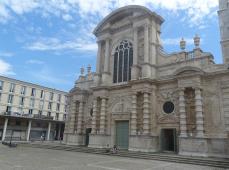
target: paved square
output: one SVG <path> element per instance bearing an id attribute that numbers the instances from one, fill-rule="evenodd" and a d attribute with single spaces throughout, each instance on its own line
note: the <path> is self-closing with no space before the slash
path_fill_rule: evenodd
<path id="1" fill-rule="evenodd" d="M 10 148 L 6 146 L 0 144 L 0 170 L 222 170 L 222 168 L 217 168 L 202 166 L 175 163 L 159 161 L 128 158 L 117 157 L 100 155 L 83 153 L 66 151 L 54 150 L 24 147 Z"/>

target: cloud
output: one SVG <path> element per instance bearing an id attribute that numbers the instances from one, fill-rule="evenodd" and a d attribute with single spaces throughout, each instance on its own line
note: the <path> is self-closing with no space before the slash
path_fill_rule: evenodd
<path id="1" fill-rule="evenodd" d="M 12 65 L 4 61 L 5 60 L 0 59 L 0 74 L 3 75 L 15 75 L 15 74 L 12 70 Z"/>
<path id="2" fill-rule="evenodd" d="M 97 44 L 92 42 L 88 42 L 87 40 L 79 39 L 66 41 L 62 41 L 56 38 L 40 38 L 40 40 L 34 42 L 29 44 L 24 48 L 34 51 L 55 51 L 72 50 L 89 51 L 96 51 L 97 49 Z"/>
<path id="3" fill-rule="evenodd" d="M 36 60 L 32 59 L 25 62 L 28 64 L 40 64 L 38 65 L 43 64 L 44 64 L 44 62 L 40 60 Z"/>
<path id="4" fill-rule="evenodd" d="M 167 39 L 162 39 L 163 46 L 164 45 L 172 45 L 175 46 L 173 45 L 178 46 L 180 45 L 181 38 L 165 38 Z M 184 38 L 185 42 L 186 40 L 186 45 L 193 45 L 194 43 L 193 38 Z"/>
<path id="5" fill-rule="evenodd" d="M 56 75 L 58 74 L 54 74 L 50 68 L 44 67 L 42 69 L 36 72 L 37 71 L 34 71 L 30 72 L 31 76 L 43 82 L 48 83 L 55 85 L 63 84 L 67 85 L 72 84 L 72 82 L 65 79 L 60 78 L 60 76 L 59 74 L 57 78 Z"/>
<path id="6" fill-rule="evenodd" d="M 174 12 L 181 11 L 185 11 L 185 21 L 189 22 L 190 26 L 197 26 L 205 22 L 206 18 L 210 19 L 214 14 L 215 16 L 218 6 L 218 0 L 168 0 L 170 1 L 162 0 L 127 0 L 123 1 L 119 0 L 66 0 L 54 0 L 50 1 L 44 0 L 3 0 L 0 4 L 0 22 L 6 21 L 12 16 L 12 12 L 18 15 L 23 15 L 23 14 L 31 12 L 35 10 L 41 13 L 45 17 L 52 15 L 58 16 L 63 18 L 64 20 L 69 21 L 72 19 L 71 14 L 80 14 L 82 18 L 88 18 L 90 15 L 103 17 L 110 13 L 113 10 L 126 5 L 141 5 L 155 9 L 159 8 Z M 64 13 L 64 15 L 60 14 Z"/>
<path id="7" fill-rule="evenodd" d="M 0 52 L 0 57 L 10 57 L 14 56 L 14 53 L 10 52 Z"/>
<path id="8" fill-rule="evenodd" d="M 68 14 L 64 14 L 62 17 L 65 21 L 69 21 L 73 20 L 73 17 L 72 16 Z"/>

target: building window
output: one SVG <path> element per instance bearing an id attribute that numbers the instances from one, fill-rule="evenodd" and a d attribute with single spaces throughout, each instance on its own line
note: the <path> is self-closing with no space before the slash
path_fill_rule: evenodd
<path id="1" fill-rule="evenodd" d="M 31 90 L 31 96 L 35 97 L 36 90 L 37 89 L 33 88 Z"/>
<path id="2" fill-rule="evenodd" d="M 41 90 L 40 98 L 43 99 L 44 97 L 44 90 Z"/>
<path id="3" fill-rule="evenodd" d="M 3 88 L 3 81 L 0 81 L 0 90 L 4 89 Z"/>
<path id="4" fill-rule="evenodd" d="M 11 112 L 12 108 L 11 106 L 7 106 L 6 108 L 6 112 L 9 113 Z"/>
<path id="5" fill-rule="evenodd" d="M 24 104 L 25 97 L 20 97 L 19 101 L 19 105 L 21 106 L 25 105 Z"/>
<path id="6" fill-rule="evenodd" d="M 168 101 L 164 103 L 163 106 L 163 111 L 168 114 L 172 113 L 174 110 L 174 104 L 170 101 Z"/>
<path id="7" fill-rule="evenodd" d="M 44 105 L 44 101 L 41 100 L 39 105 L 39 109 L 43 110 Z"/>
<path id="8" fill-rule="evenodd" d="M 34 107 L 35 103 L 35 99 L 33 98 L 31 98 L 30 101 L 30 107 Z"/>
<path id="9" fill-rule="evenodd" d="M 66 114 L 63 114 L 63 120 L 66 120 L 67 116 Z"/>
<path id="10" fill-rule="evenodd" d="M 60 104 L 58 102 L 56 106 L 56 111 L 60 111 Z"/>
<path id="11" fill-rule="evenodd" d="M 23 114 L 23 108 L 21 107 L 20 106 L 18 110 L 19 112 L 19 113 Z"/>
<path id="12" fill-rule="evenodd" d="M 21 95 L 25 95 L 26 87 L 27 86 L 22 86 L 21 89 Z"/>
<path id="13" fill-rule="evenodd" d="M 65 103 L 67 103 L 68 98 L 69 97 L 65 96 Z"/>
<path id="14" fill-rule="evenodd" d="M 48 112 L 47 115 L 49 117 L 51 117 L 51 112 Z"/>
<path id="15" fill-rule="evenodd" d="M 129 41 L 125 40 L 121 42 L 118 47 L 116 47 L 114 56 L 114 60 L 113 77 L 113 83 L 117 83 L 129 81 L 131 78 L 131 67 L 133 63 L 133 49 L 132 45 Z"/>
<path id="16" fill-rule="evenodd" d="M 1 102 L 1 98 L 2 94 L 0 92 L 0 100 Z"/>
<path id="17" fill-rule="evenodd" d="M 8 97 L 8 103 L 11 104 L 13 103 L 13 95 L 10 94 Z"/>
<path id="18" fill-rule="evenodd" d="M 65 105 L 64 110 L 64 112 L 67 112 L 67 105 Z"/>
<path id="19" fill-rule="evenodd" d="M 61 102 L 61 94 L 58 94 L 58 102 Z"/>
<path id="20" fill-rule="evenodd" d="M 15 85 L 16 84 L 12 83 L 11 82 L 9 92 L 13 93 L 15 89 Z"/>
<path id="21" fill-rule="evenodd" d="M 53 100 L 54 93 L 52 92 L 50 92 L 49 100 Z"/>
<path id="22" fill-rule="evenodd" d="M 29 109 L 29 113 L 30 115 L 33 114 L 33 109 Z"/>
<path id="23" fill-rule="evenodd" d="M 48 105 L 48 109 L 51 110 L 52 108 L 52 102 L 49 102 Z"/>
<path id="24" fill-rule="evenodd" d="M 38 113 L 39 116 L 43 115 L 42 114 L 42 110 L 39 110 Z"/>
<path id="25" fill-rule="evenodd" d="M 56 113 L 56 120 L 59 120 L 59 113 Z"/>

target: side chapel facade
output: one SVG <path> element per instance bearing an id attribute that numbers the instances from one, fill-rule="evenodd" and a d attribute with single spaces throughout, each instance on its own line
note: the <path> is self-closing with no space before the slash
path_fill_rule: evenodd
<path id="1" fill-rule="evenodd" d="M 161 25 L 164 21 L 162 17 L 142 6 L 132 5 L 120 8 L 114 11 L 102 20 L 94 30 L 98 45 L 96 72 L 92 74 L 90 65 L 85 76 L 83 68 L 74 88 L 69 92 L 69 117 L 64 134 L 64 139 L 67 144 L 86 145 L 100 148 L 116 145 L 120 148 L 137 151 L 153 152 L 158 151 L 171 151 L 183 155 L 210 156 L 229 157 L 229 72 L 228 68 L 229 58 L 229 4 L 227 0 L 220 0 L 220 10 L 218 11 L 220 24 L 222 52 L 224 64 L 215 64 L 211 53 L 203 52 L 200 47 L 200 40 L 199 36 L 194 36 L 194 49 L 190 52 L 185 51 L 185 42 L 182 38 L 180 44 L 182 51 L 170 54 L 163 53 L 160 35 Z"/>

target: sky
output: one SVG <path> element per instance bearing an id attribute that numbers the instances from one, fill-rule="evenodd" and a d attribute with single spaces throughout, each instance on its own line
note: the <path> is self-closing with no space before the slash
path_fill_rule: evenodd
<path id="1" fill-rule="evenodd" d="M 100 21 L 113 10 L 126 5 L 141 5 L 146 7 L 163 17 L 166 21 L 162 24 L 161 35 L 164 50 L 168 53 L 180 52 L 179 42 L 182 37 L 186 40 L 187 44 L 186 50 L 191 51 L 194 47 L 193 42 L 193 38 L 197 33 L 201 39 L 200 47 L 203 51 L 212 53 L 217 64 L 222 63 L 219 28 L 217 12 L 218 8 L 218 0 L 0 0 L 0 75 L 1 75 L 61 90 L 68 91 L 74 86 L 74 82 L 79 76 L 81 67 L 87 67 L 89 63 L 92 67 L 92 71 L 95 71 L 97 50 L 96 37 L 92 34 L 93 30 Z"/>

